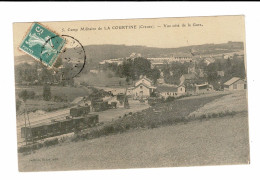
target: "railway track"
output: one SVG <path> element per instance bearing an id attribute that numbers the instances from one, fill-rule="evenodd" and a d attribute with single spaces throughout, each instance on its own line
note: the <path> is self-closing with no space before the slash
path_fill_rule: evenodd
<path id="1" fill-rule="evenodd" d="M 53 115 L 49 117 L 49 115 L 47 115 L 47 114 L 40 118 L 38 118 L 35 120 L 30 118 L 30 125 L 33 125 L 45 122 L 48 122 L 52 120 L 61 120 L 65 118 L 65 117 L 69 115 L 69 111 L 61 114 L 55 115 Z M 21 122 L 21 124 L 20 122 L 18 126 L 17 124 L 17 128 L 25 127 L 24 126 L 24 122 Z M 28 121 L 27 124 L 28 126 Z"/>

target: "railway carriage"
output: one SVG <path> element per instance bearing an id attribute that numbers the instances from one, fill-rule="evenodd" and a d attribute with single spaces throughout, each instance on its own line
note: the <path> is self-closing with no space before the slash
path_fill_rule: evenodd
<path id="1" fill-rule="evenodd" d="M 86 128 L 94 126 L 99 122 L 99 116 L 94 114 L 89 114 L 90 108 L 89 106 L 84 107 L 80 106 L 79 107 L 71 108 L 70 111 L 70 116 L 66 116 L 64 119 L 60 120 L 53 120 L 50 122 L 46 122 L 34 125 L 27 127 L 22 127 L 21 130 L 21 137 L 26 139 L 28 141 L 33 141 L 46 138 L 68 133 L 73 132 L 79 131 Z"/>
<path id="2" fill-rule="evenodd" d="M 27 140 L 34 140 L 43 139 L 43 138 L 55 136 L 59 131 L 59 122 L 58 122 L 53 121 L 49 122 L 33 125 L 29 127 L 22 127 L 21 130 L 21 137 L 23 138 L 27 138 Z"/>

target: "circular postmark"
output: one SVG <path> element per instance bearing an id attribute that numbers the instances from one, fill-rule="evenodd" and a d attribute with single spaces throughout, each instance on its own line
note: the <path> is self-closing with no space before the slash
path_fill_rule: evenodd
<path id="1" fill-rule="evenodd" d="M 58 48 L 55 53 L 57 54 L 57 58 L 55 62 L 52 67 L 55 71 L 55 72 L 60 74 L 62 80 L 69 80 L 73 78 L 78 76 L 81 73 L 85 66 L 86 62 L 86 54 L 83 46 L 78 40 L 71 36 L 67 35 L 61 35 L 61 37 L 65 39 L 65 43 L 64 47 Z M 41 56 L 40 60 L 42 61 L 44 58 L 49 56 L 51 51 L 45 51 L 48 50 L 49 46 L 53 47 L 56 46 L 60 42 L 55 39 L 60 37 L 59 35 L 48 38 L 43 46 L 42 45 L 41 52 Z"/>

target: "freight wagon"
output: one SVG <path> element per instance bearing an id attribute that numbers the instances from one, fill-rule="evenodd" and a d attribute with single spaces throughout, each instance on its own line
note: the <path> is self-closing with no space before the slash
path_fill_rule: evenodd
<path id="1" fill-rule="evenodd" d="M 86 106 L 88 107 L 81 107 L 71 108 L 70 111 L 70 116 L 68 116 L 61 120 L 53 120 L 50 122 L 46 122 L 30 126 L 31 127 L 22 127 L 21 130 L 21 137 L 26 139 L 28 141 L 33 141 L 46 138 L 60 135 L 72 132 L 76 132 L 96 125 L 99 121 L 99 116 L 94 114 L 89 114 L 90 107 Z"/>
<path id="2" fill-rule="evenodd" d="M 93 100 L 92 99 L 91 104 L 93 111 L 98 112 L 103 111 L 114 108 L 117 108 L 117 102 L 111 102 L 109 105 L 108 101 L 104 101 L 101 99 L 95 99 L 97 100 Z"/>

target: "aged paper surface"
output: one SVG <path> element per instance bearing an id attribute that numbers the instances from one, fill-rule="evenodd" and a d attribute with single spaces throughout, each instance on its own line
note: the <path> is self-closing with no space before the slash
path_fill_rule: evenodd
<path id="1" fill-rule="evenodd" d="M 245 44 L 245 31 L 244 16 L 217 16 L 210 17 L 163 18 L 145 19 L 113 20 L 57 22 L 23 23 L 13 23 L 14 42 L 17 125 L 19 171 L 46 171 L 98 169 L 137 168 L 238 164 L 249 164 L 249 152 L 247 90 Z M 49 66 L 45 64 L 51 56 L 56 57 Z M 62 39 L 66 40 L 65 44 L 61 46 Z"/>

